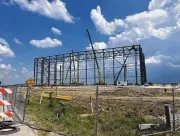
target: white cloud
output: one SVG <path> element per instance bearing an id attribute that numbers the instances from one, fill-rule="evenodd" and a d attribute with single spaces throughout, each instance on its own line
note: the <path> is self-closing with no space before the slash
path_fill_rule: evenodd
<path id="1" fill-rule="evenodd" d="M 14 38 L 13 41 L 17 44 L 22 45 L 23 43 L 16 38 Z"/>
<path id="2" fill-rule="evenodd" d="M 178 32 L 180 32 L 180 0 L 173 1 L 171 0 L 165 0 L 161 1 L 157 0 L 151 0 L 149 4 L 149 10 L 135 14 L 127 16 L 124 20 L 115 18 L 114 21 L 108 22 L 104 17 L 101 12 L 101 10 L 99 6 L 97 6 L 97 9 L 92 9 L 91 13 L 91 17 L 94 24 L 98 31 L 103 34 L 110 35 L 116 35 L 114 36 L 110 36 L 109 39 L 108 45 L 111 46 L 119 46 L 133 44 L 139 44 L 140 41 L 148 39 L 153 38 L 161 40 L 166 40 L 171 37 Z M 116 23 L 118 19 L 121 23 Z"/>
<path id="3" fill-rule="evenodd" d="M 22 67 L 21 70 L 21 74 L 25 75 L 26 76 L 32 77 L 33 75 L 33 71 L 30 70 L 25 67 Z"/>
<path id="4" fill-rule="evenodd" d="M 172 1 L 173 0 L 151 0 L 151 2 L 149 4 L 149 10 L 153 10 L 162 8 L 166 6 L 166 5 Z"/>
<path id="5" fill-rule="evenodd" d="M 23 74 L 25 74 L 29 72 L 27 68 L 26 67 L 22 67 L 21 72 Z"/>
<path id="6" fill-rule="evenodd" d="M 6 77 L 7 76 L 9 76 L 9 74 L 11 71 L 15 71 L 16 70 L 12 68 L 11 64 L 6 64 L 8 65 L 4 64 L 0 64 L 0 79 L 2 79 Z"/>
<path id="7" fill-rule="evenodd" d="M 161 64 L 165 66 L 167 66 L 173 68 L 180 68 L 179 57 L 177 56 L 171 56 L 159 54 L 157 55 L 156 55 L 146 58 L 145 61 L 146 64 L 154 64 L 152 65 L 157 64 Z"/>
<path id="8" fill-rule="evenodd" d="M 15 56 L 13 51 L 10 49 L 9 45 L 6 41 L 5 39 L 1 38 L 0 39 L 0 56 L 14 57 Z"/>
<path id="9" fill-rule="evenodd" d="M 54 27 L 52 27 L 51 30 L 54 34 L 61 35 L 62 34 L 61 30 L 58 29 Z"/>
<path id="10" fill-rule="evenodd" d="M 127 25 L 133 25 L 142 27 L 146 27 L 150 25 L 151 26 L 155 26 L 164 22 L 168 17 L 168 12 L 166 10 L 160 9 L 156 9 L 158 10 L 149 11 L 145 11 L 137 14 L 131 15 L 126 17 L 125 22 L 126 20 Z"/>
<path id="11" fill-rule="evenodd" d="M 148 64 L 157 64 L 161 63 L 161 61 L 160 56 L 152 56 L 150 57 L 146 59 L 145 58 L 145 63 Z"/>
<path id="12" fill-rule="evenodd" d="M 0 69 L 3 70 L 12 70 L 12 68 L 10 64 L 6 65 L 4 64 L 0 64 Z"/>
<path id="13" fill-rule="evenodd" d="M 91 14 L 91 18 L 95 25 L 98 31 L 99 31 L 103 34 L 105 34 L 109 35 L 114 34 L 114 33 L 119 31 L 123 28 L 126 28 L 126 25 L 123 20 L 119 19 L 115 19 L 115 20 L 111 22 L 107 22 L 103 15 L 101 14 L 101 10 L 100 6 L 97 6 L 97 9 L 92 9 Z"/>
<path id="14" fill-rule="evenodd" d="M 173 64 L 172 62 L 168 62 L 168 66 L 175 68 L 180 68 L 180 64 Z"/>
<path id="15" fill-rule="evenodd" d="M 94 49 L 96 50 L 100 49 L 104 49 L 108 47 L 107 46 L 106 43 L 102 42 L 95 42 L 93 45 Z M 92 48 L 90 44 L 89 47 L 86 47 L 87 50 L 92 50 Z"/>
<path id="16" fill-rule="evenodd" d="M 46 39 L 38 40 L 32 40 L 31 39 L 30 44 L 35 46 L 39 48 L 51 48 L 59 46 L 63 45 L 62 44 L 62 42 L 60 40 L 56 39 L 52 39 L 49 37 L 44 38 Z"/>
<path id="17" fill-rule="evenodd" d="M 1 38 L 0 39 L 0 44 L 4 46 L 9 46 L 9 45 L 6 41 L 5 39 Z"/>
<path id="18" fill-rule="evenodd" d="M 74 17 L 68 12 L 66 8 L 66 4 L 60 0 L 52 0 L 51 2 L 47 0 L 29 0 L 31 1 L 27 0 L 12 0 L 13 3 L 19 5 L 21 8 L 34 13 L 37 13 L 44 16 L 57 20 L 62 20 L 68 23 L 73 23 L 74 21 L 73 22 Z"/>

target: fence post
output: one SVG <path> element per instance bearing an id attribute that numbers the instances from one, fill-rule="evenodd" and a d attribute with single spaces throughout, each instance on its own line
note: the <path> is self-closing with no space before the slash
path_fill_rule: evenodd
<path id="1" fill-rule="evenodd" d="M 171 118 L 170 120 L 171 111 L 170 104 L 165 104 L 164 106 L 165 110 L 166 122 L 167 129 L 168 128 L 172 129 L 171 128 Z"/>
<path id="2" fill-rule="evenodd" d="M 14 100 L 13 106 L 15 110 L 16 103 L 16 100 L 17 88 L 16 86 L 13 86 L 13 98 L 14 96 L 13 100 L 14 98 L 13 102 Z"/>
<path id="3" fill-rule="evenodd" d="M 99 135 L 98 134 L 98 101 L 99 89 L 99 85 L 97 85 L 96 90 L 96 103 L 95 108 L 96 106 L 95 110 L 96 108 L 95 121 L 95 136 Z"/>
<path id="4" fill-rule="evenodd" d="M 24 110 L 23 121 L 24 123 L 26 112 L 26 108 L 29 101 L 29 97 L 28 99 L 29 95 L 28 97 L 29 91 L 29 87 L 27 87 L 26 92 L 25 105 Z"/>
<path id="5" fill-rule="evenodd" d="M 173 131 L 175 131 L 175 89 L 173 87 L 172 91 L 173 101 L 173 108 L 172 106 L 173 110 L 172 109 L 173 112 Z"/>

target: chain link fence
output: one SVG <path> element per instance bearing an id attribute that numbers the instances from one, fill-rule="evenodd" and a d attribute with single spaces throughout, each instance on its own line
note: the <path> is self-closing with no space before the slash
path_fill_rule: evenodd
<path id="1" fill-rule="evenodd" d="M 111 135 L 116 136 L 123 136 L 127 135 L 136 136 L 153 135 L 165 133 L 170 133 L 174 130 L 177 130 L 180 125 L 179 115 L 180 103 L 180 90 L 174 89 L 174 86 L 165 87 L 161 86 L 147 86 L 149 87 L 141 86 L 116 86 L 112 87 L 100 87 L 99 92 L 99 118 L 98 125 L 99 123 L 98 134 L 105 136 Z M 176 132 L 175 132 L 178 136 L 180 133 Z M 172 134 L 173 136 L 176 134 Z"/>
<path id="2" fill-rule="evenodd" d="M 30 91 L 27 87 L 21 86 L 7 86 L 13 90 L 13 108 L 19 120 L 24 121 L 43 130 L 38 132 L 39 135 L 47 135 L 52 131 L 62 135 L 85 136 L 131 136 L 142 136 L 154 134 L 169 133 L 174 130 L 179 130 L 180 124 L 180 89 L 172 89 L 175 87 L 161 86 L 147 86 L 149 87 L 141 86 L 67 86 L 37 87 L 33 87 Z M 171 135 L 179 135 L 178 131 L 177 131 Z"/>

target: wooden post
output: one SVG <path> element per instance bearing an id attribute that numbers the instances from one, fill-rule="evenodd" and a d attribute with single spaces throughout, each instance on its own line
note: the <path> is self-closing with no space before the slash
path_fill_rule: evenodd
<path id="1" fill-rule="evenodd" d="M 175 131 L 175 89 L 173 87 L 172 91 L 173 101 L 173 107 L 172 105 L 173 111 L 173 131 Z"/>
<path id="2" fill-rule="evenodd" d="M 166 121 L 166 125 L 168 129 L 171 129 L 171 121 L 170 117 L 171 113 L 171 109 L 170 104 L 166 104 L 164 105 L 165 111 Z"/>
<path id="3" fill-rule="evenodd" d="M 52 104 L 53 100 L 53 97 L 52 99 L 53 92 L 49 92 L 49 103 L 50 101 L 49 106 L 52 107 L 53 103 Z"/>

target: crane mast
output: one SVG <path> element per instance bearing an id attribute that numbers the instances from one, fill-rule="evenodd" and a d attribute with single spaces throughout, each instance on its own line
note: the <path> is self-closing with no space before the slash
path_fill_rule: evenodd
<path id="1" fill-rule="evenodd" d="M 95 62 L 98 70 L 99 82 L 100 85 L 104 85 L 105 84 L 101 74 L 100 68 L 96 57 L 96 53 L 94 49 L 90 35 L 89 31 L 90 30 L 86 29 L 88 36 L 92 49 L 94 57 Z"/>

